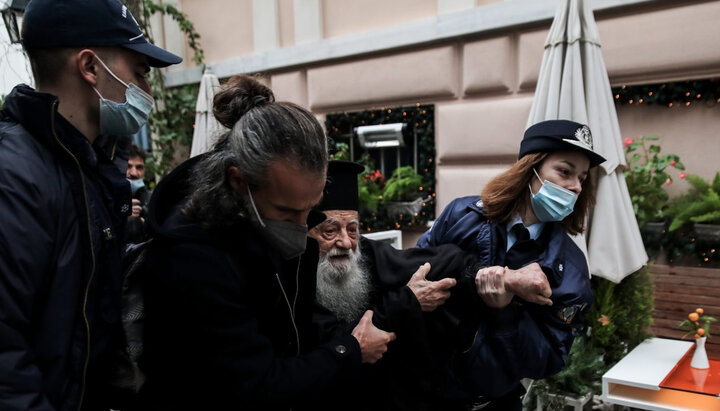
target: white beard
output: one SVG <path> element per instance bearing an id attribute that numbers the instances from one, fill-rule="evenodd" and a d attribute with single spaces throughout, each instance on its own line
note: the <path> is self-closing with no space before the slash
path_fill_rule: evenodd
<path id="1" fill-rule="evenodd" d="M 318 303 L 332 312 L 340 319 L 349 322 L 357 321 L 361 317 L 368 306 L 371 287 L 370 281 L 359 250 L 346 252 L 334 247 L 321 257 L 318 264 L 317 287 L 316 296 Z M 331 257 L 340 255 L 350 255 L 342 262 L 332 261 Z"/>

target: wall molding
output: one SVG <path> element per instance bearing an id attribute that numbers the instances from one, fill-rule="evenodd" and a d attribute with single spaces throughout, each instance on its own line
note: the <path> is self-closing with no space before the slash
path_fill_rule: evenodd
<path id="1" fill-rule="evenodd" d="M 415 46 L 498 30 L 512 28 L 551 20 L 554 16 L 559 0 L 507 0 L 466 10 L 361 33 L 325 39 L 311 44 L 292 46 L 246 56 L 229 59 L 208 65 L 221 78 L 243 73 L 263 72 L 316 63 Z M 171 70 L 165 76 L 166 86 L 170 87 L 199 82 L 202 75 L 202 67 Z M 590 0 L 595 12 L 629 7 L 644 4 L 665 2 L 667 0 Z"/>

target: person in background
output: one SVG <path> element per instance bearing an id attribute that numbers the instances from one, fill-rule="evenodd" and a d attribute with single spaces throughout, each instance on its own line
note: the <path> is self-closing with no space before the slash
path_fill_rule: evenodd
<path id="1" fill-rule="evenodd" d="M 128 161 L 127 164 L 126 177 L 129 181 L 132 193 L 132 203 L 131 214 L 127 220 L 125 243 L 142 243 L 146 238 L 145 228 L 144 227 L 145 217 L 151 193 L 144 183 L 146 154 L 142 149 L 133 144 L 130 148 Z"/>
<path id="2" fill-rule="evenodd" d="M 150 68 L 179 63 L 182 59 L 149 43 L 126 6 L 115 0 L 32 0 L 26 7 L 21 38 L 30 61 L 37 89 L 18 84 L 6 98 L 0 114 L 0 213 L 4 216 L 0 229 L 0 410 L 106 410 L 115 404 L 109 389 L 109 364 L 120 334 L 120 255 L 125 223 L 130 211 L 130 190 L 127 180 L 97 142 L 103 136 L 125 136 L 136 132 L 147 120 L 153 101 L 146 76 Z"/>
<path id="3" fill-rule="evenodd" d="M 455 199 L 445 208 L 432 227 L 418 241 L 417 247 L 430 247 L 451 243 L 475 254 L 483 267 L 475 281 L 483 299 L 491 312 L 474 332 L 472 344 L 455 359 L 447 395 L 457 409 L 466 409 L 480 396 L 486 410 L 520 410 L 524 389 L 520 382 L 522 378 L 541 379 L 557 373 L 564 367 L 574 338 L 582 331 L 584 314 L 588 311 L 593 300 L 586 257 L 569 236 L 583 232 L 588 214 L 595 198 L 593 179 L 590 170 L 605 160 L 592 150 L 592 136 L 587 126 L 568 120 L 550 120 L 534 124 L 526 130 L 520 146 L 518 160 L 512 167 L 489 182 L 483 189 L 482 197 L 472 196 Z M 508 273 L 516 269 L 545 274 L 550 285 L 552 305 L 536 305 L 506 288 Z"/>
<path id="4" fill-rule="evenodd" d="M 313 320 L 318 254 L 317 242 L 307 236 L 307 230 L 324 217 L 310 212 L 321 201 L 327 166 L 327 140 L 319 123 L 310 112 L 292 103 L 275 102 L 272 91 L 249 76 L 231 78 L 214 99 L 214 115 L 228 130 L 210 152 L 184 162 L 159 183 L 152 197 L 147 222 L 153 239 L 145 255 L 145 308 L 144 347 L 139 364 L 147 378 L 138 395 L 142 409 L 188 410 L 240 408 L 265 410 L 286 409 L 313 409 L 329 384 L 347 379 L 358 370 L 362 362 L 371 363 L 380 359 L 395 336 L 373 326 L 372 311 L 367 311 L 353 330 L 322 343 Z"/>

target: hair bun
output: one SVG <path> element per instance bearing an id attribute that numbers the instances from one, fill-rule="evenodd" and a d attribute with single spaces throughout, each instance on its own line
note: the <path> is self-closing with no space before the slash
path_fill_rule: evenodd
<path id="1" fill-rule="evenodd" d="M 253 108 L 274 102 L 275 98 L 273 92 L 267 87 L 251 76 L 243 75 L 231 77 L 223 86 L 221 90 L 215 95 L 213 102 L 213 113 L 216 119 L 224 126 L 231 130 L 240 118 Z"/>

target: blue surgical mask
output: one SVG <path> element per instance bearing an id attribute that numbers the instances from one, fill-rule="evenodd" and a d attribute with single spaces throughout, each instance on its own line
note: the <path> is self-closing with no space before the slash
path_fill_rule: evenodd
<path id="1" fill-rule="evenodd" d="M 97 59 L 109 74 L 116 80 L 126 87 L 126 91 L 125 95 L 126 99 L 125 103 L 118 103 L 104 98 L 94 86 L 93 88 L 100 98 L 100 134 L 118 136 L 131 135 L 137 133 L 142 126 L 146 124 L 154 102 L 152 97 L 133 83 L 128 84 L 124 82 L 111 71 L 100 58 L 96 56 Z"/>
<path id="2" fill-rule="evenodd" d="M 131 180 L 133 179 L 128 179 L 132 192 L 132 194 L 134 194 L 141 188 L 145 186 L 143 180 L 141 179 Z"/>
<path id="3" fill-rule="evenodd" d="M 538 179 L 542 184 L 537 193 L 533 194 L 531 186 L 529 186 L 531 197 L 531 204 L 536 217 L 543 222 L 553 222 L 561 221 L 573 212 L 575 203 L 577 199 L 577 195 L 573 192 L 562 187 L 547 180 L 542 181 L 534 168 L 533 170 Z"/>
<path id="4" fill-rule="evenodd" d="M 248 194 L 252 208 L 257 219 L 257 223 L 260 227 L 260 234 L 272 247 L 279 251 L 283 259 L 289 260 L 299 256 L 305 251 L 307 240 L 307 226 L 303 226 L 290 222 L 264 219 L 260 216 L 255 204 L 251 193 L 248 186 Z"/>

